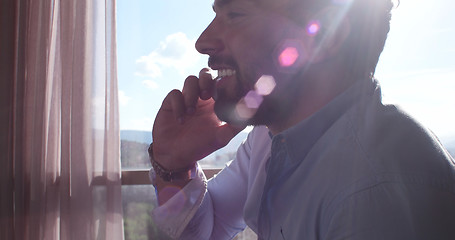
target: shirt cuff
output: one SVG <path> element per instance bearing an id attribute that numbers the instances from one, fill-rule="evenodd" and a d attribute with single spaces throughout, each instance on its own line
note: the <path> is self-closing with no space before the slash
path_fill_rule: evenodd
<path id="1" fill-rule="evenodd" d="M 193 217 L 201 204 L 207 189 L 207 180 L 198 163 L 196 169 L 196 175 L 184 188 L 179 191 L 164 204 L 155 208 L 152 212 L 152 217 L 156 225 L 171 238 L 175 239 L 179 238 L 181 234 Z M 150 175 L 152 179 L 152 174 L 150 174 Z"/>

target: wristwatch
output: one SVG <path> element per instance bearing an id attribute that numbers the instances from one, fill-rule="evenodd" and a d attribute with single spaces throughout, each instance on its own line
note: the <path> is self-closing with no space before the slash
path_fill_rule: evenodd
<path id="1" fill-rule="evenodd" d="M 152 182 L 154 185 L 156 176 L 158 176 L 162 179 L 167 182 L 174 182 L 180 180 L 190 180 L 194 178 L 195 178 L 196 172 L 196 164 L 192 164 L 184 168 L 173 170 L 169 170 L 165 168 L 157 162 L 154 160 L 153 153 L 153 143 L 151 143 L 148 149 L 148 152 L 152 167 L 150 174 Z"/>

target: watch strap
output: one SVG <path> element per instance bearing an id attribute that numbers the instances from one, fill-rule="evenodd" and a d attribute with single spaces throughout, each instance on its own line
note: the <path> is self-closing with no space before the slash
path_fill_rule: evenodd
<path id="1" fill-rule="evenodd" d="M 153 152 L 153 143 L 149 145 L 148 151 L 149 157 L 155 174 L 165 181 L 168 182 L 173 182 L 177 180 L 187 180 L 192 179 L 195 177 L 196 171 L 196 164 L 193 164 L 184 168 L 173 170 L 169 170 L 165 168 L 154 159 Z"/>

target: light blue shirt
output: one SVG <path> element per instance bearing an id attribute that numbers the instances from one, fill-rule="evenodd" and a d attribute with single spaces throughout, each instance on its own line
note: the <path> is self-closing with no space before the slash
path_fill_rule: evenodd
<path id="1" fill-rule="evenodd" d="M 173 200 L 154 210 L 155 221 L 166 227 L 170 235 L 184 239 L 230 239 L 247 225 L 263 239 L 455 239 L 455 168 L 453 159 L 434 136 L 395 106 L 382 106 L 380 89 L 375 81 L 364 81 L 356 84 L 311 117 L 291 128 L 271 138 L 266 127 L 256 127 L 239 149 L 234 160 L 205 186 L 205 179 L 202 174 L 187 185 Z M 169 218 L 160 218 L 164 209 L 173 209 L 184 205 Z"/>

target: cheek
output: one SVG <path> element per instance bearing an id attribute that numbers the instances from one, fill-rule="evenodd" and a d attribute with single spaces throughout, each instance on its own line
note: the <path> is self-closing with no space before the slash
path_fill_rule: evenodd
<path id="1" fill-rule="evenodd" d="M 284 54 L 284 59 L 282 52 L 286 49 L 285 45 L 290 42 L 296 42 L 299 40 L 293 36 L 289 36 L 289 32 L 288 25 L 282 23 L 270 21 L 272 22 L 265 23 L 268 25 L 261 28 L 250 29 L 251 34 L 247 36 L 250 44 L 249 48 L 245 50 L 245 58 L 254 57 L 256 62 L 265 68 L 264 70 L 268 72 L 270 74 L 282 68 L 283 64 L 282 63 L 283 59 L 289 62 L 292 56 L 292 52 L 288 54 Z"/>
<path id="2" fill-rule="evenodd" d="M 229 32 L 227 35 L 230 39 L 231 45 L 232 48 L 238 50 L 237 54 L 243 58 L 241 59 L 246 59 L 263 60 L 271 57 L 271 54 L 280 42 L 284 33 L 283 27 L 284 25 L 283 20 L 279 18 L 267 17 L 258 17 L 253 19 L 252 19 L 246 24 Z"/>
<path id="3" fill-rule="evenodd" d="M 233 39 L 232 44 L 233 47 L 231 52 L 236 60 L 241 78 L 247 86 L 251 88 L 259 77 L 263 75 L 273 75 L 275 71 L 276 59 L 274 59 L 274 54 L 278 41 L 271 38 L 266 38 L 267 34 L 256 29 L 252 29 L 249 33 L 235 39 Z"/>
<path id="4" fill-rule="evenodd" d="M 279 61 L 277 53 L 284 38 L 283 37 L 288 30 L 284 29 L 283 26 L 287 26 L 282 19 L 263 18 L 254 20 L 248 24 L 246 24 L 241 28 L 227 32 L 226 37 L 226 43 L 228 43 L 229 52 L 235 60 L 239 69 L 239 78 L 238 80 L 239 88 L 244 90 L 253 89 L 256 82 L 262 75 L 266 75 L 279 76 Z"/>

